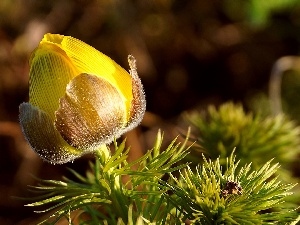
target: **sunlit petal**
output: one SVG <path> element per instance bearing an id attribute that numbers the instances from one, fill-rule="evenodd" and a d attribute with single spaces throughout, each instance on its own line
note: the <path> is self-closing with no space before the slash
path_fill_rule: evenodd
<path id="1" fill-rule="evenodd" d="M 43 39 L 41 43 L 48 42 L 54 42 L 64 50 L 72 62 L 75 67 L 82 73 L 93 74 L 107 80 L 110 83 L 117 88 L 123 99 L 126 103 L 126 109 L 129 115 L 129 111 L 132 98 L 132 87 L 131 78 L 127 71 L 121 67 L 110 58 L 94 48 L 79 40 L 69 36 L 56 35 L 50 34 L 46 34 Z"/>
<path id="2" fill-rule="evenodd" d="M 20 104 L 20 121 L 24 135 L 34 150 L 44 159 L 53 163 L 63 163 L 71 161 L 86 153 L 95 151 L 102 145 L 108 144 L 126 132 L 137 126 L 143 118 L 146 108 L 145 96 L 142 85 L 137 73 L 135 59 L 131 54 L 128 58 L 130 74 L 108 57 L 90 46 L 81 41 L 71 37 L 54 34 L 46 34 L 32 55 L 30 60 L 29 103 Z"/>
<path id="3" fill-rule="evenodd" d="M 73 77 L 78 73 L 76 68 L 72 64 L 65 53 L 61 49 L 55 45 L 46 43 L 42 43 L 34 52 L 30 62 L 31 66 L 30 70 L 29 93 L 29 102 L 33 105 L 38 107 L 42 110 L 46 112 L 51 118 L 54 122 L 54 112 L 58 109 L 59 103 L 59 99 L 65 94 L 66 86 Z"/>
<path id="4" fill-rule="evenodd" d="M 65 142 L 53 125 L 53 122 L 48 114 L 34 106 L 29 103 L 22 103 L 20 106 L 20 113 L 19 117 L 21 126 L 24 134 L 31 146 L 40 156 L 43 159 L 50 162 L 59 164 L 69 162 L 82 155 L 83 152 L 79 150 L 72 147 Z"/>
<path id="5" fill-rule="evenodd" d="M 103 144 L 109 143 L 115 138 L 119 136 L 119 132 L 126 124 L 125 104 L 118 91 L 109 82 L 94 75 L 85 74 L 81 74 L 68 83 L 66 94 L 60 101 L 60 107 L 56 113 L 55 126 L 65 140 L 71 145 L 77 148 L 93 150 Z"/>
<path id="6" fill-rule="evenodd" d="M 130 73 L 132 77 L 132 90 L 133 98 L 131 104 L 130 113 L 130 117 L 127 125 L 123 132 L 126 132 L 132 129 L 138 125 L 141 121 L 144 115 L 146 108 L 146 102 L 142 84 L 138 76 L 136 68 L 136 62 L 135 58 L 131 55 L 128 56 L 128 60 L 130 67 Z"/>

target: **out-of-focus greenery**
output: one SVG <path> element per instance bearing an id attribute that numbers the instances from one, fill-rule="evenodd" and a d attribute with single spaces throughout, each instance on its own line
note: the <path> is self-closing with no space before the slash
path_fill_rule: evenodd
<path id="1" fill-rule="evenodd" d="M 264 1 L 258 0 L 251 0 L 247 1 L 239 0 L 225 0 L 223 3 L 227 13 L 232 19 L 237 20 L 247 21 L 251 25 L 257 27 L 265 27 L 270 20 L 273 13 L 284 11 L 289 11 L 296 7 L 300 5 L 298 0 L 268 0 Z"/>
<path id="2" fill-rule="evenodd" d="M 220 161 L 224 166 L 226 159 L 231 153 L 233 149 L 236 149 L 236 153 L 242 164 L 248 163 L 252 163 L 253 168 L 257 169 L 269 160 L 273 158 L 282 165 L 282 171 L 292 171 L 295 163 L 299 161 L 300 147 L 300 128 L 292 121 L 283 115 L 263 117 L 258 114 L 246 113 L 241 104 L 234 104 L 231 102 L 221 105 L 218 109 L 214 106 L 209 106 L 207 112 L 200 112 L 196 111 L 189 114 L 185 114 L 185 118 L 192 124 L 197 142 L 202 150 L 209 158 L 214 159 L 220 157 Z M 202 156 L 198 154 L 199 161 Z M 194 154 L 197 155 L 197 148 Z M 286 176 L 281 177 L 285 179 Z"/>

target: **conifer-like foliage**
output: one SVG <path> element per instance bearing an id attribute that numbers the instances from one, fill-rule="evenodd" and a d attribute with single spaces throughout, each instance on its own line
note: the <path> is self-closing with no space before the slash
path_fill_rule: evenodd
<path id="1" fill-rule="evenodd" d="M 250 164 L 245 164 L 238 170 L 238 163 L 235 163 L 235 153 L 231 154 L 223 169 L 219 159 L 213 160 L 207 159 L 203 156 L 203 163 L 195 167 L 189 166 L 183 160 L 189 152 L 188 139 L 190 133 L 182 144 L 175 139 L 170 143 L 166 149 L 162 149 L 163 136 L 159 131 L 153 148 L 140 158 L 130 164 L 126 160 L 130 149 L 125 147 L 125 141 L 118 145 L 115 140 L 115 151 L 113 155 L 107 146 L 101 147 L 95 156 L 95 161 L 90 163 L 91 168 L 84 177 L 75 171 L 71 171 L 78 177 L 76 181 L 65 178 L 61 181 L 53 180 L 41 180 L 39 185 L 30 188 L 39 195 L 35 202 L 26 205 L 39 209 L 35 212 L 51 212 L 51 216 L 39 224 L 55 224 L 64 220 L 69 224 L 107 224 L 111 225 L 134 224 L 138 225 L 147 224 L 260 224 L 295 223 L 300 219 L 297 215 L 295 208 L 282 207 L 286 197 L 292 194 L 290 190 L 295 184 L 284 184 L 273 175 L 279 167 L 278 163 L 272 164 L 270 160 L 257 170 L 252 169 Z M 138 166 L 136 170 L 131 169 L 133 165 Z M 124 176 L 128 177 L 124 183 Z"/>
<path id="2" fill-rule="evenodd" d="M 36 212 L 46 212 L 54 209 L 54 212 L 49 219 L 40 223 L 41 224 L 47 223 L 54 224 L 61 219 L 65 218 L 72 224 L 74 215 L 79 224 L 148 224 L 153 221 L 156 224 L 176 224 L 180 217 L 170 217 L 169 213 L 174 207 L 166 201 L 163 194 L 167 191 L 165 186 L 162 186 L 159 181 L 166 174 L 179 170 L 185 166 L 185 164 L 181 164 L 177 166 L 172 166 L 184 158 L 187 153 L 186 141 L 182 144 L 176 143 L 176 139 L 170 144 L 167 149 L 161 150 L 163 136 L 159 131 L 153 148 L 140 158 L 130 164 L 125 160 L 128 156 L 129 148 L 125 150 L 125 140 L 119 146 L 115 141 L 115 153 L 111 155 L 110 150 L 105 146 L 97 151 L 96 159 L 94 163 L 90 163 L 91 170 L 87 172 L 86 176 L 82 176 L 75 171 L 72 171 L 79 181 L 75 181 L 65 178 L 64 181 L 48 180 L 41 180 L 39 186 L 35 187 L 31 187 L 33 191 L 41 193 L 37 201 L 26 206 L 43 206 L 45 209 Z M 125 176 L 129 176 L 128 181 L 124 183 L 121 179 Z M 131 169 L 134 165 L 138 166 L 137 170 Z M 75 214 L 70 212 L 77 210 Z"/>
<path id="3" fill-rule="evenodd" d="M 280 208 L 280 204 L 283 203 L 286 196 L 292 193 L 288 191 L 295 185 L 287 184 L 283 184 L 277 178 L 273 176 L 279 167 L 278 163 L 273 165 L 268 161 L 264 166 L 257 170 L 251 170 L 251 164 L 247 164 L 237 170 L 237 167 L 239 162 L 235 163 L 235 156 L 232 154 L 227 160 L 225 171 L 223 172 L 219 159 L 214 161 L 208 160 L 203 157 L 204 163 L 196 167 L 196 172 L 189 167 L 185 168 L 181 173 L 179 178 L 172 177 L 173 185 L 165 183 L 173 191 L 174 195 L 169 198 L 177 209 L 183 213 L 185 218 L 193 224 L 275 224 L 279 222 L 292 222 L 297 216 L 296 212 L 287 208 Z"/>
<path id="4" fill-rule="evenodd" d="M 196 136 L 196 140 L 202 152 L 208 157 L 212 159 L 216 159 L 220 156 L 220 164 L 225 165 L 226 161 L 226 157 L 230 156 L 232 149 L 236 148 L 236 153 L 237 157 L 241 162 L 240 166 L 251 162 L 254 169 L 258 169 L 262 166 L 269 160 L 275 158 L 276 162 L 280 163 L 283 169 L 289 170 L 294 162 L 297 162 L 300 152 L 300 130 L 298 126 L 284 115 L 263 117 L 258 114 L 246 113 L 241 105 L 230 102 L 222 105 L 218 108 L 214 106 L 209 106 L 207 112 L 194 112 L 189 114 L 185 114 L 185 118 L 191 123 Z M 191 152 L 195 156 L 194 160 L 197 162 L 202 159 L 201 154 L 197 154 L 197 150 Z"/>

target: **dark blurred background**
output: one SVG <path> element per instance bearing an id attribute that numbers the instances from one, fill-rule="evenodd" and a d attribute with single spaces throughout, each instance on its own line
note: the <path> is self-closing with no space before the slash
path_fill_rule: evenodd
<path id="1" fill-rule="evenodd" d="M 300 40 L 300 0 L 272 0 L 268 1 L 254 0 L 192 0 L 188 1 L 178 0 L 143 0 L 138 1 L 112 0 L 0 0 L 0 183 L 0 225 L 33 224 L 41 215 L 33 213 L 31 208 L 25 207 L 26 201 L 18 200 L 11 196 L 28 197 L 32 195 L 27 190 L 27 185 L 35 184 L 34 176 L 46 179 L 59 179 L 64 175 L 69 176 L 66 166 L 84 171 L 87 164 L 86 157 L 66 165 L 52 165 L 44 162 L 32 151 L 23 138 L 18 122 L 18 107 L 21 102 L 28 101 L 28 60 L 31 53 L 46 32 L 70 35 L 87 43 L 112 58 L 124 68 L 128 70 L 127 55 L 132 53 L 137 59 L 138 71 L 145 89 L 147 100 L 147 112 L 141 126 L 128 134 L 128 142 L 141 152 L 151 145 L 158 127 L 160 127 L 173 138 L 177 135 L 176 122 L 182 111 L 198 108 L 204 108 L 209 104 L 218 104 L 230 100 L 241 102 L 247 107 L 249 100 L 258 93 L 267 93 L 271 70 L 274 62 L 282 56 L 299 54 Z M 140 154 L 132 152 L 133 158 Z"/>

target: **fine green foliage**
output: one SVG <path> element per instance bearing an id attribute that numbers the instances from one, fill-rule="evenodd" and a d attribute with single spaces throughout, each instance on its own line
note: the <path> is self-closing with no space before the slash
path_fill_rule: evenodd
<path id="1" fill-rule="evenodd" d="M 278 163 L 271 166 L 271 161 L 269 161 L 262 167 L 256 171 L 251 171 L 251 164 L 247 164 L 237 170 L 238 161 L 236 164 L 233 153 L 227 161 L 226 168 L 223 173 L 219 159 L 215 161 L 207 160 L 203 157 L 204 161 L 203 165 L 198 165 L 195 172 L 189 167 L 183 170 L 179 178 L 172 177 L 173 184 L 165 182 L 175 194 L 167 197 L 176 207 L 180 211 L 184 214 L 184 219 L 188 219 L 193 224 L 276 224 L 279 222 L 295 222 L 294 220 L 297 216 L 296 212 L 290 209 L 284 208 L 280 208 L 280 204 L 284 202 L 284 198 L 292 193 L 288 191 L 295 185 L 287 184 L 282 184 L 274 175 L 279 166 Z M 276 206 L 276 211 L 273 210 Z"/>
<path id="2" fill-rule="evenodd" d="M 64 178 L 64 181 L 46 180 L 41 180 L 39 186 L 30 188 L 40 194 L 39 198 L 36 202 L 26 205 L 37 207 L 43 206 L 45 209 L 35 212 L 46 212 L 54 209 L 54 212 L 49 219 L 40 223 L 43 224 L 47 221 L 50 224 L 54 224 L 61 219 L 65 218 L 72 224 L 74 213 L 72 214 L 75 210 L 77 220 L 82 224 L 148 224 L 151 222 L 158 224 L 175 223 L 178 218 L 172 218 L 168 215 L 173 206 L 167 203 L 162 195 L 166 191 L 165 187 L 159 184 L 159 180 L 166 174 L 185 167 L 185 164 L 172 167 L 187 155 L 186 140 L 182 145 L 174 140 L 165 150 L 161 150 L 161 146 L 163 137 L 159 131 L 153 148 L 140 158 L 134 162 L 128 163 L 126 159 L 128 155 L 129 149 L 125 149 L 125 140 L 119 146 L 115 141 L 115 154 L 111 156 L 108 148 L 104 145 L 97 153 L 95 163 L 90 164 L 91 170 L 87 172 L 85 177 L 72 170 L 73 174 L 78 178 L 79 182 Z M 130 169 L 135 165 L 139 166 L 137 170 Z M 123 177 L 127 177 L 127 183 L 122 181 Z"/>
<path id="3" fill-rule="evenodd" d="M 65 220 L 71 225 L 97 224 L 110 225 L 136 225 L 151 224 L 156 225 L 171 224 L 268 224 L 292 222 L 295 224 L 299 219 L 295 211 L 283 205 L 286 197 L 291 194 L 291 189 L 294 185 L 281 183 L 274 175 L 280 164 L 271 165 L 271 160 L 257 170 L 251 170 L 251 165 L 247 164 L 239 169 L 235 159 L 234 151 L 226 161 L 225 171 L 223 171 L 219 158 L 214 161 L 203 158 L 203 164 L 193 168 L 182 162 L 189 152 L 187 145 L 189 134 L 183 143 L 178 143 L 175 138 L 166 149 L 162 149 L 163 136 L 159 131 L 153 148 L 144 155 L 135 161 L 130 163 L 126 160 L 130 149 L 125 147 L 125 139 L 119 146 L 115 140 L 115 152 L 112 156 L 110 150 L 106 145 L 96 152 L 95 162 L 90 162 L 90 168 L 84 176 L 71 169 L 71 172 L 77 177 L 76 181 L 66 178 L 62 181 L 52 180 L 40 180 L 40 184 L 31 188 L 38 196 L 33 203 L 27 204 L 27 206 L 38 208 L 37 213 L 50 213 L 49 218 L 40 222 L 40 224 L 56 224 Z M 138 169 L 133 170 L 133 166 Z"/>
<path id="4" fill-rule="evenodd" d="M 241 105 L 236 105 L 230 102 L 222 105 L 218 109 L 213 106 L 209 106 L 207 114 L 203 114 L 196 112 L 190 114 L 186 114 L 185 117 L 193 126 L 194 132 L 197 137 L 196 141 L 206 156 L 212 159 L 216 159 L 220 156 L 220 162 L 223 166 L 226 162 L 226 157 L 230 156 L 232 149 L 236 148 L 236 152 L 237 158 L 241 161 L 241 165 L 252 162 L 252 168 L 257 169 L 264 165 L 269 160 L 273 158 L 280 163 L 283 168 L 288 170 L 294 161 L 295 162 L 300 152 L 300 129 L 296 126 L 294 122 L 281 115 L 274 117 L 270 117 L 264 118 L 258 114 L 254 115 L 250 113 L 246 113 Z M 198 163 L 201 158 L 201 154 L 196 154 L 198 151 L 191 151 L 195 156 L 194 160 Z"/>

